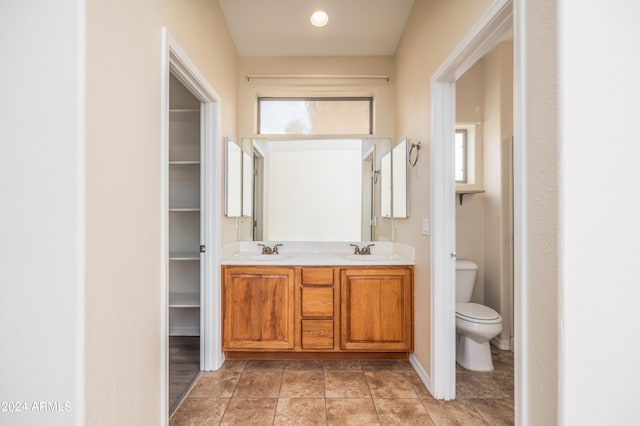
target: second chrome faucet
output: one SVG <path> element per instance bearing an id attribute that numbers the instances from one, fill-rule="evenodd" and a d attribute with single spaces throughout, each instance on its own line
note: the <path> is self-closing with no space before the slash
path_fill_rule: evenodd
<path id="1" fill-rule="evenodd" d="M 264 244 L 258 243 L 260 244 L 257 245 L 262 247 L 262 254 L 270 255 L 273 254 L 279 254 L 278 249 L 278 247 L 284 245 L 282 244 L 276 244 L 272 247 L 270 247 Z"/>
<path id="2" fill-rule="evenodd" d="M 370 255 L 371 253 L 371 247 L 375 245 L 376 244 L 371 244 L 364 246 L 361 249 L 358 245 L 354 244 L 349 245 L 355 247 L 354 254 L 357 255 Z"/>

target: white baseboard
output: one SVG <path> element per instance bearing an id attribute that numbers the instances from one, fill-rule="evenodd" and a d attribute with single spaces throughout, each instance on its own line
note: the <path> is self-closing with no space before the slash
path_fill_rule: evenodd
<path id="1" fill-rule="evenodd" d="M 489 342 L 501 350 L 512 350 L 512 344 L 511 339 L 501 339 L 497 337 L 494 338 Z"/>
<path id="2" fill-rule="evenodd" d="M 419 377 L 429 392 L 433 395 L 433 393 L 431 385 L 431 381 L 429 376 L 418 360 L 416 356 L 411 352 L 409 359 L 412 366 L 413 366 Z"/>

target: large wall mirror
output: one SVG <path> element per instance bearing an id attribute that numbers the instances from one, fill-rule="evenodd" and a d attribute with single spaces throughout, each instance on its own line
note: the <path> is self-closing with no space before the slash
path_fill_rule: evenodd
<path id="1" fill-rule="evenodd" d="M 255 160 L 255 170 L 253 230 L 247 239 L 285 241 L 350 241 L 391 240 L 391 224 L 380 215 L 380 156 L 390 151 L 392 142 L 388 139 L 306 139 L 300 140 L 292 139 L 278 140 L 254 139 L 253 144 Z"/>
<path id="2" fill-rule="evenodd" d="M 233 194 L 232 199 L 240 198 L 242 203 L 233 211 L 252 218 L 243 222 L 243 240 L 300 241 L 390 241 L 392 237 L 392 218 L 406 216 L 406 149 L 403 158 L 398 148 L 392 150 L 391 139 L 244 139 L 241 144 L 228 147 L 228 160 L 237 165 L 241 182 L 227 190 L 241 189 L 240 194 Z M 398 183 L 402 175 L 401 170 L 404 165 L 404 182 Z M 400 206 L 404 198 L 405 208 Z M 229 166 L 228 171 L 232 172 L 234 168 Z M 397 190 L 401 196 L 394 196 Z M 398 216 L 394 212 L 401 211 Z"/>

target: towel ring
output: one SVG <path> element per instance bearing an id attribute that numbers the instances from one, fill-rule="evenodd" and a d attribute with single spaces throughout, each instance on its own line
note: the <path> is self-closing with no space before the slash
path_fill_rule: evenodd
<path id="1" fill-rule="evenodd" d="M 420 141 L 416 144 L 417 143 L 412 143 L 410 147 L 409 154 L 409 163 L 412 168 L 416 165 L 419 158 L 419 152 L 421 148 Z M 413 159 L 413 154 L 415 148 L 415 159 Z"/>

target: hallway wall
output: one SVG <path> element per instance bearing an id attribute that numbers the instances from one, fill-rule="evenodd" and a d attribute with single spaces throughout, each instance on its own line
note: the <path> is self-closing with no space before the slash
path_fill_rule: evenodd
<path id="1" fill-rule="evenodd" d="M 557 2 L 558 107 L 557 152 L 559 161 L 558 244 L 560 250 L 558 275 L 559 385 L 559 425 L 640 424 L 638 405 L 638 388 L 640 349 L 638 313 L 640 309 L 640 282 L 637 271 L 640 234 L 640 192 L 636 189 L 640 151 L 636 129 L 640 91 L 640 52 L 637 47 L 640 31 L 637 20 L 640 15 L 640 4 L 634 1 L 614 0 L 604 4 L 597 2 Z"/>
<path id="2" fill-rule="evenodd" d="M 84 424 L 84 393 L 83 384 L 84 362 L 83 322 L 84 262 L 84 127 L 83 42 L 83 12 L 81 2 L 69 0 L 51 1 L 32 1 L 11 0 L 0 2 L 0 50 L 3 62 L 0 81 L 0 198 L 0 312 L 0 396 L 0 424 L 26 426 L 37 424 L 60 426 Z M 40 401 L 46 402 L 41 412 Z"/>
<path id="3" fill-rule="evenodd" d="M 484 189 L 484 160 L 483 125 L 485 102 L 485 59 L 481 58 L 456 81 L 456 122 L 468 126 L 467 131 L 469 140 L 473 131 L 474 171 L 474 184 Z M 484 303 L 485 237 L 485 193 L 464 195 L 462 204 L 456 198 L 456 249 L 457 259 L 474 261 L 478 266 L 476 280 L 472 296 L 472 301 L 478 303 Z"/>
<path id="4" fill-rule="evenodd" d="M 426 372 L 430 375 L 431 353 L 430 307 L 429 256 L 429 237 L 421 234 L 422 218 L 429 218 L 429 154 L 430 80 L 432 75 L 472 25 L 487 8 L 491 2 L 487 0 L 469 2 L 462 0 L 416 0 L 396 54 L 397 95 L 396 108 L 396 141 L 406 136 L 413 142 L 421 141 L 420 159 L 415 167 L 410 168 L 410 206 L 409 219 L 397 219 L 396 241 L 415 247 L 416 260 L 415 271 L 415 355 Z"/>
<path id="5" fill-rule="evenodd" d="M 499 312 L 503 318 L 503 330 L 497 338 L 502 349 L 509 348 L 512 327 L 513 299 L 512 295 L 513 281 L 512 276 L 513 262 L 511 254 L 513 250 L 511 216 L 512 199 L 511 194 L 512 183 L 511 168 L 511 138 L 513 131 L 513 42 L 505 41 L 496 46 L 484 59 L 484 116 L 482 124 L 484 157 L 484 228 L 485 232 L 484 245 L 484 280 L 483 295 L 484 303 Z"/>
<path id="6" fill-rule="evenodd" d="M 526 190 L 528 205 L 520 206 L 525 209 L 524 221 L 521 225 L 528 238 L 523 242 L 527 251 L 527 256 L 516 270 L 526 288 L 515 293 L 522 301 L 523 328 L 526 335 L 516 337 L 516 351 L 521 347 L 528 362 L 525 366 L 516 362 L 516 371 L 520 370 L 524 384 L 523 405 L 516 410 L 526 410 L 521 416 L 532 425 L 553 425 L 558 423 L 558 281 L 558 147 L 557 135 L 558 117 L 557 55 L 556 38 L 557 25 L 556 0 L 521 0 L 516 3 L 514 15 L 516 20 L 516 31 L 521 30 L 521 45 L 514 46 L 514 57 L 521 55 L 522 72 L 526 77 L 526 85 L 521 88 L 525 91 L 514 95 L 522 97 L 522 115 L 514 117 L 516 129 L 520 123 L 522 133 L 515 137 L 523 146 L 525 184 L 516 182 L 516 192 Z M 515 202 L 517 207 L 523 200 L 516 195 Z"/>
<path id="7" fill-rule="evenodd" d="M 204 0 L 184 2 L 176 0 L 115 0 L 111 1 L 87 0 L 86 22 L 87 40 L 87 231 L 86 314 L 86 424 L 97 425 L 138 424 L 161 425 L 165 394 L 160 379 L 164 366 L 161 362 L 161 322 L 162 316 L 160 276 L 160 203 L 160 149 L 161 29 L 166 26 L 197 68 L 221 97 L 222 135 L 236 135 L 235 78 L 235 50 L 218 3 Z M 222 240 L 236 240 L 232 221 L 223 223 Z M 219 140 L 219 155 L 224 151 Z"/>

